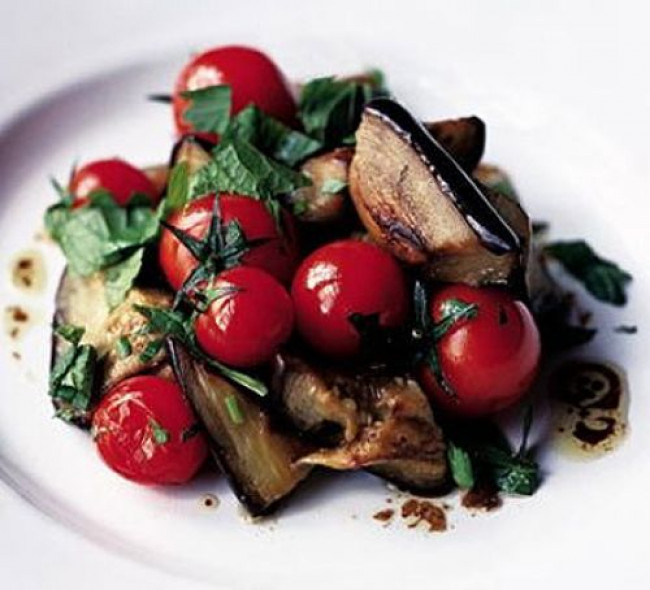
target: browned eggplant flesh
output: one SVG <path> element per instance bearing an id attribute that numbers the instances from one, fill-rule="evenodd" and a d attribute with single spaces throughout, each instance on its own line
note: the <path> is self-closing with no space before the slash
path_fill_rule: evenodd
<path id="1" fill-rule="evenodd" d="M 253 516 L 260 516 L 272 512 L 281 500 L 287 497 L 309 474 L 311 466 L 297 462 L 309 449 L 299 439 L 275 427 L 266 411 L 250 399 L 248 395 L 204 366 L 201 362 L 196 360 L 178 343 L 170 340 L 169 345 L 176 377 L 210 438 L 213 455 L 224 472 L 238 498 Z M 237 408 L 235 418 L 232 411 L 233 404 Z"/>

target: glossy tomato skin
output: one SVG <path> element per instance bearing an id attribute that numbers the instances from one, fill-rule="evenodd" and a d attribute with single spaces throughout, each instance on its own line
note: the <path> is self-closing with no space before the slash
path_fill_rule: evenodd
<path id="1" fill-rule="evenodd" d="M 430 315 L 436 323 L 442 319 L 444 302 L 454 299 L 479 306 L 476 317 L 460 321 L 436 344 L 442 373 L 458 398 L 453 398 L 443 391 L 428 367 L 420 371 L 421 383 L 435 405 L 453 414 L 468 417 L 477 417 L 491 414 L 506 408 L 519 400 L 532 384 L 537 374 L 541 353 L 540 336 L 532 315 L 526 306 L 504 291 L 493 288 L 476 288 L 463 285 L 451 285 L 435 293 L 430 302 Z"/>
<path id="2" fill-rule="evenodd" d="M 355 240 L 340 240 L 319 248 L 304 260 L 297 271 L 292 284 L 292 295 L 296 316 L 297 329 L 304 339 L 316 350 L 325 355 L 341 358 L 354 356 L 360 352 L 360 336 L 349 320 L 351 314 L 379 314 L 380 324 L 385 327 L 397 327 L 407 320 L 409 309 L 408 285 L 403 271 L 392 256 L 377 246 L 369 243 Z"/>
<path id="3" fill-rule="evenodd" d="M 176 128 L 179 134 L 183 134 L 194 131 L 191 124 L 183 118 L 190 102 L 180 94 L 188 90 L 196 90 L 210 86 L 225 84 L 231 86 L 232 98 L 231 114 L 235 115 L 251 103 L 255 104 L 263 111 L 290 126 L 295 125 L 296 115 L 296 105 L 289 86 L 276 64 L 265 54 L 255 49 L 241 46 L 223 46 L 203 52 L 192 59 L 182 70 L 177 80 L 173 96 L 173 109 Z"/>
<path id="4" fill-rule="evenodd" d="M 102 189 L 111 193 L 117 204 L 122 206 L 126 205 L 134 194 L 138 193 L 146 195 L 155 206 L 159 200 L 160 196 L 152 183 L 142 171 L 123 160 L 116 158 L 110 159 L 93 161 L 75 170 L 70 183 L 69 189 L 75 200 L 75 206 L 81 206 L 87 203 L 89 195 L 93 192 Z"/>
<path id="5" fill-rule="evenodd" d="M 252 247 L 242 258 L 242 265 L 264 269 L 282 282 L 288 283 L 293 275 L 298 259 L 298 251 L 294 223 L 290 214 L 283 212 L 283 236 L 278 230 L 276 221 L 263 202 L 249 197 L 238 195 L 220 195 L 220 209 L 224 224 L 234 221 L 238 222 L 248 240 L 267 239 L 265 243 Z M 192 255 L 168 229 L 162 232 L 159 248 L 159 262 L 168 282 L 173 289 L 178 290 L 198 263 Z M 215 195 L 209 195 L 193 201 L 184 209 L 175 213 L 168 221 L 170 225 L 182 230 L 194 238 L 201 239 L 207 235 L 212 217 Z"/>
<path id="6" fill-rule="evenodd" d="M 241 266 L 222 272 L 213 284 L 211 289 L 227 291 L 225 295 L 214 300 L 207 311 L 198 316 L 195 322 L 195 330 L 198 343 L 205 352 L 213 358 L 233 367 L 246 368 L 256 366 L 267 362 L 277 353 L 278 349 L 290 336 L 293 328 L 294 317 L 291 299 L 285 288 L 267 272 L 254 268 Z"/>
<path id="7" fill-rule="evenodd" d="M 136 376 L 120 382 L 103 398 L 93 417 L 93 430 L 98 451 L 109 467 L 127 479 L 143 484 L 182 484 L 192 479 L 206 459 L 207 445 L 203 434 L 199 432 L 183 441 L 183 435 L 196 424 L 196 420 L 179 387 L 175 382 L 154 376 Z M 162 436 L 168 436 L 167 441 L 156 440 L 155 433 L 158 427 L 163 429 Z"/>

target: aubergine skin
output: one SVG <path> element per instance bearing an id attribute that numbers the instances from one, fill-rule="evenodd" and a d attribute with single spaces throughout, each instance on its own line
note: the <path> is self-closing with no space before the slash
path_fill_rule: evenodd
<path id="1" fill-rule="evenodd" d="M 350 194 L 360 218 L 373 240 L 384 247 L 399 259 L 410 265 L 424 267 L 424 274 L 431 280 L 443 282 L 461 282 L 476 286 L 488 284 L 509 284 L 512 278 L 520 275 L 525 262 L 525 249 L 519 236 L 496 207 L 489 195 L 401 105 L 389 99 L 377 99 L 366 106 L 356 135 L 357 143 L 349 174 Z"/>
<path id="2" fill-rule="evenodd" d="M 472 116 L 455 119 L 451 119 L 425 123 L 424 125 L 427 130 L 458 163 L 465 171 L 470 172 L 474 171 L 480 162 L 484 152 L 486 140 L 486 125 L 479 117 Z"/>
<path id="3" fill-rule="evenodd" d="M 286 499 L 311 472 L 312 466 L 297 464 L 300 457 L 307 453 L 310 447 L 296 437 L 280 431 L 272 421 L 268 413 L 235 386 L 209 370 L 199 361 L 195 360 L 176 340 L 169 339 L 167 343 L 176 377 L 210 439 L 212 454 L 226 476 L 237 498 L 253 517 L 269 515 Z M 226 406 L 226 398 L 234 399 L 242 416 L 242 423 L 235 423 Z"/>

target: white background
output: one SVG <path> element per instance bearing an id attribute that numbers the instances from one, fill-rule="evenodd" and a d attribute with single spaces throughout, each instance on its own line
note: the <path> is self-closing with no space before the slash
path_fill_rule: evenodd
<path id="1" fill-rule="evenodd" d="M 582 126 L 593 127 L 632 173 L 645 178 L 644 187 L 650 180 L 650 39 L 645 2 L 477 1 L 438 1 L 376 0 L 371 2 L 326 0 L 319 2 L 276 0 L 272 2 L 185 0 L 113 0 L 101 1 L 3 0 L 0 9 L 0 112 L 2 120 L 57 88 L 74 81 L 80 73 L 128 62 L 134 55 L 164 53 L 177 48 L 194 49 L 221 42 L 214 31 L 227 29 L 241 34 L 241 41 L 251 43 L 282 31 L 304 40 L 305 52 L 309 52 L 309 35 L 328 36 L 334 44 L 353 33 L 370 45 L 389 41 L 404 54 L 411 52 L 430 56 L 432 64 L 451 63 L 477 85 L 488 89 L 505 81 L 518 92 L 510 107 L 522 116 L 535 111 L 536 101 L 571 112 Z M 143 567 L 122 568 L 120 559 L 88 544 L 80 555 L 74 534 L 22 507 L 24 502 L 0 486 L 0 586 L 11 588 L 135 588 L 188 588 L 186 584 Z M 2 531 L 31 529 L 38 533 L 10 537 Z M 648 227 L 643 215 L 638 216 L 640 227 Z M 30 554 L 37 557 L 32 562 L 23 558 Z"/>

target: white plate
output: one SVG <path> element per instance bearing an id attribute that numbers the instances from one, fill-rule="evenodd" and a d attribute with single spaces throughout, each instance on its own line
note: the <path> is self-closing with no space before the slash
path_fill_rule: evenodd
<path id="1" fill-rule="evenodd" d="M 392 587 L 402 583 L 436 585 L 441 588 L 537 588 L 581 582 L 597 589 L 618 582 L 640 583 L 645 570 L 643 544 L 635 539 L 638 525 L 650 522 L 650 510 L 642 497 L 650 481 L 646 455 L 650 440 L 643 418 L 650 413 L 648 365 L 642 353 L 648 348 L 647 315 L 641 305 L 650 293 L 639 279 L 632 288 L 632 303 L 622 312 L 592 304 L 602 333 L 583 354 L 616 361 L 627 369 L 631 390 L 630 435 L 620 450 L 593 463 L 577 463 L 549 452 L 543 455 L 544 485 L 531 500 L 509 500 L 497 513 L 473 518 L 458 508 L 448 514 L 452 529 L 435 536 L 397 523 L 385 528 L 371 518 L 390 495 L 380 481 L 367 475 L 327 477 L 308 485 L 276 520 L 258 526 L 245 523 L 223 480 L 212 474 L 183 489 L 153 490 L 128 483 L 104 468 L 87 436 L 53 419 L 46 392 L 52 300 L 62 262 L 53 247 L 34 241 L 45 206 L 54 198 L 46 180 L 52 173 L 63 179 L 72 161 L 116 154 L 144 165 L 165 160 L 173 137 L 167 108 L 143 100 L 146 94 L 168 89 L 185 54 L 185 48 L 151 59 L 136 54 L 48 95 L 4 123 L 0 152 L 0 268 L 6 269 L 16 251 L 35 246 L 49 260 L 47 293 L 26 299 L 5 280 L 0 297 L 2 307 L 19 302 L 40 319 L 16 347 L 4 336 L 0 350 L 0 556 L 7 579 L 30 587 L 81 588 L 85 579 L 101 589 L 117 583 L 165 588 L 207 582 L 229 588 Z M 645 269 L 639 211 L 643 211 L 641 184 L 618 153 L 592 129 L 577 126 L 574 117 L 502 80 L 477 87 L 451 64 L 431 66 L 431 56 L 420 49 L 414 53 L 384 39 L 379 43 L 339 35 L 337 42 L 324 36 L 268 35 L 264 42 L 291 76 L 354 71 L 371 64 L 385 67 L 393 90 L 426 119 L 475 112 L 488 121 L 488 159 L 507 166 L 534 217 L 552 221 L 554 236 L 584 237 L 639 277 Z M 222 500 L 218 510 L 202 510 L 199 497 L 209 490 Z M 612 327 L 623 322 L 640 326 L 637 336 L 613 335 Z M 23 354 L 20 363 L 10 356 L 15 347 Z"/>

